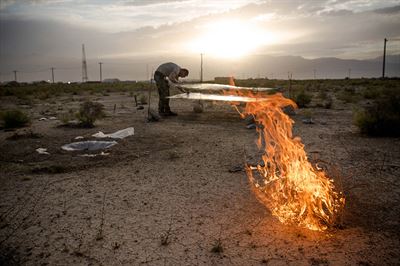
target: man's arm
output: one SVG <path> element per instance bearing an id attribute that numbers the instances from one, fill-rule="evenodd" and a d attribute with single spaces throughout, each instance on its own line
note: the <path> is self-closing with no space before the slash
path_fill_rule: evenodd
<path id="1" fill-rule="evenodd" d="M 174 83 L 178 83 L 179 82 L 178 79 L 179 78 L 175 73 L 171 73 L 168 77 L 169 80 Z"/>
<path id="2" fill-rule="evenodd" d="M 175 83 L 170 80 L 169 79 L 169 84 L 170 86 L 179 90 L 184 93 L 188 93 L 188 90 L 182 87 L 181 84 L 183 84 L 179 82 Z"/>

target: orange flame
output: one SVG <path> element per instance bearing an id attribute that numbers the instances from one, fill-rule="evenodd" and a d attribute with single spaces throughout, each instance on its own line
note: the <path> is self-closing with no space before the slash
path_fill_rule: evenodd
<path id="1" fill-rule="evenodd" d="M 292 130 L 293 120 L 283 112 L 282 108 L 289 105 L 296 108 L 296 104 L 279 93 L 272 95 L 261 95 L 248 92 L 229 91 L 225 93 L 253 97 L 260 97 L 267 98 L 267 101 L 248 102 L 241 113 L 242 117 L 249 115 L 253 115 L 256 122 L 261 126 L 257 128 L 259 135 L 257 144 L 260 149 L 264 149 L 262 158 L 263 163 L 256 166 L 247 166 L 246 171 L 256 197 L 282 222 L 286 224 L 295 224 L 313 230 L 322 231 L 333 225 L 336 217 L 344 205 L 345 200 L 342 194 L 335 191 L 333 180 L 328 178 L 325 172 L 319 170 L 309 162 L 300 137 L 293 137 Z"/>

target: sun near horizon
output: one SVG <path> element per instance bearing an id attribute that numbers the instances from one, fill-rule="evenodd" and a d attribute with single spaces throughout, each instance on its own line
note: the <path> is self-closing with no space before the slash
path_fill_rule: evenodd
<path id="1" fill-rule="evenodd" d="M 268 45 L 279 43 L 283 39 L 283 35 L 272 31 L 267 30 L 258 26 L 256 22 L 252 21 L 247 21 L 239 19 L 227 19 L 223 20 L 216 20 L 198 27 L 198 34 L 188 41 L 186 48 L 188 52 L 203 53 L 218 58 L 234 59 L 249 55 L 257 50 L 257 48 Z"/>

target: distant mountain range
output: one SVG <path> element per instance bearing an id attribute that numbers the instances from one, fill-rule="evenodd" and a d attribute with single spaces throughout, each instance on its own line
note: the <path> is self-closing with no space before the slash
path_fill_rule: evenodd
<path id="1" fill-rule="evenodd" d="M 308 59 L 298 56 L 287 56 L 253 55 L 242 58 L 232 59 L 222 59 L 212 58 L 205 55 L 203 67 L 204 80 L 212 80 L 216 77 L 227 76 L 233 76 L 239 79 L 253 78 L 288 79 L 288 73 L 292 73 L 292 79 L 313 79 L 315 74 L 316 79 L 340 79 L 348 77 L 353 78 L 363 78 L 382 77 L 382 57 L 364 60 L 342 59 L 331 57 Z M 108 58 L 103 60 L 103 78 L 117 78 L 122 81 L 127 80 L 149 80 L 151 74 L 159 64 L 166 62 L 175 62 L 183 67 L 188 68 L 190 72 L 189 80 L 200 80 L 200 55 L 193 55 L 187 56 L 153 56 Z M 25 81 L 25 82 L 51 79 L 51 72 L 49 67 L 43 67 L 51 63 L 55 67 L 55 81 L 81 81 L 81 63 L 80 58 L 61 58 L 47 58 L 41 63 L 42 67 L 38 67 L 21 62 L 22 68 L 15 64 L 14 68 L 18 70 L 18 81 Z M 386 77 L 400 77 L 400 54 L 386 56 Z M 99 74 L 98 58 L 87 58 L 89 80 L 94 81 L 98 80 Z M 9 81 L 15 79 L 11 70 L 3 70 L 0 67 L 1 81 Z M 13 58 L 9 58 L 9 62 L 13 62 Z"/>
<path id="2" fill-rule="evenodd" d="M 205 64 L 205 71 L 207 75 L 222 76 L 227 74 L 226 70 L 229 69 L 232 75 L 234 75 L 238 78 L 261 77 L 284 79 L 288 78 L 288 71 L 292 74 L 293 79 L 311 79 L 315 77 L 320 79 L 329 78 L 344 78 L 350 76 L 352 78 L 368 77 L 382 77 L 382 57 L 367 60 L 341 59 L 333 57 L 310 59 L 306 59 L 299 56 L 274 56 L 260 55 L 248 57 L 243 60 L 226 62 L 223 61 L 211 60 Z M 400 55 L 390 55 L 386 57 L 386 67 L 385 76 L 390 77 L 400 77 Z"/>

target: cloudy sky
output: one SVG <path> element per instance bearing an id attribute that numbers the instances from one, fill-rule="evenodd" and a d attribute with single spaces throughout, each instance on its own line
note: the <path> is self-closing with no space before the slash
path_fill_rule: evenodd
<path id="1" fill-rule="evenodd" d="M 89 78 L 95 79 L 98 71 L 98 62 L 104 62 L 104 70 L 108 75 L 128 79 L 144 79 L 160 62 L 173 60 L 187 63 L 199 60 L 199 53 L 204 53 L 205 61 L 232 62 L 236 64 L 246 64 L 248 59 L 260 55 L 279 56 L 294 55 L 311 59 L 321 57 L 337 57 L 343 59 L 366 59 L 381 56 L 384 37 L 394 40 L 388 42 L 388 52 L 392 54 L 400 53 L 399 41 L 395 40 L 400 38 L 400 0 L 322 0 L 306 1 L 284 0 L 277 1 L 247 0 L 62 0 L 0 0 L 0 80 L 10 80 L 14 78 L 13 70 L 17 70 L 19 79 L 26 80 L 47 79 L 49 67 L 55 67 L 59 80 L 74 79 L 79 81 L 81 70 L 82 45 L 84 42 L 89 68 Z M 193 74 L 193 79 L 197 74 L 197 69 Z M 208 71 L 210 77 L 214 74 Z"/>

